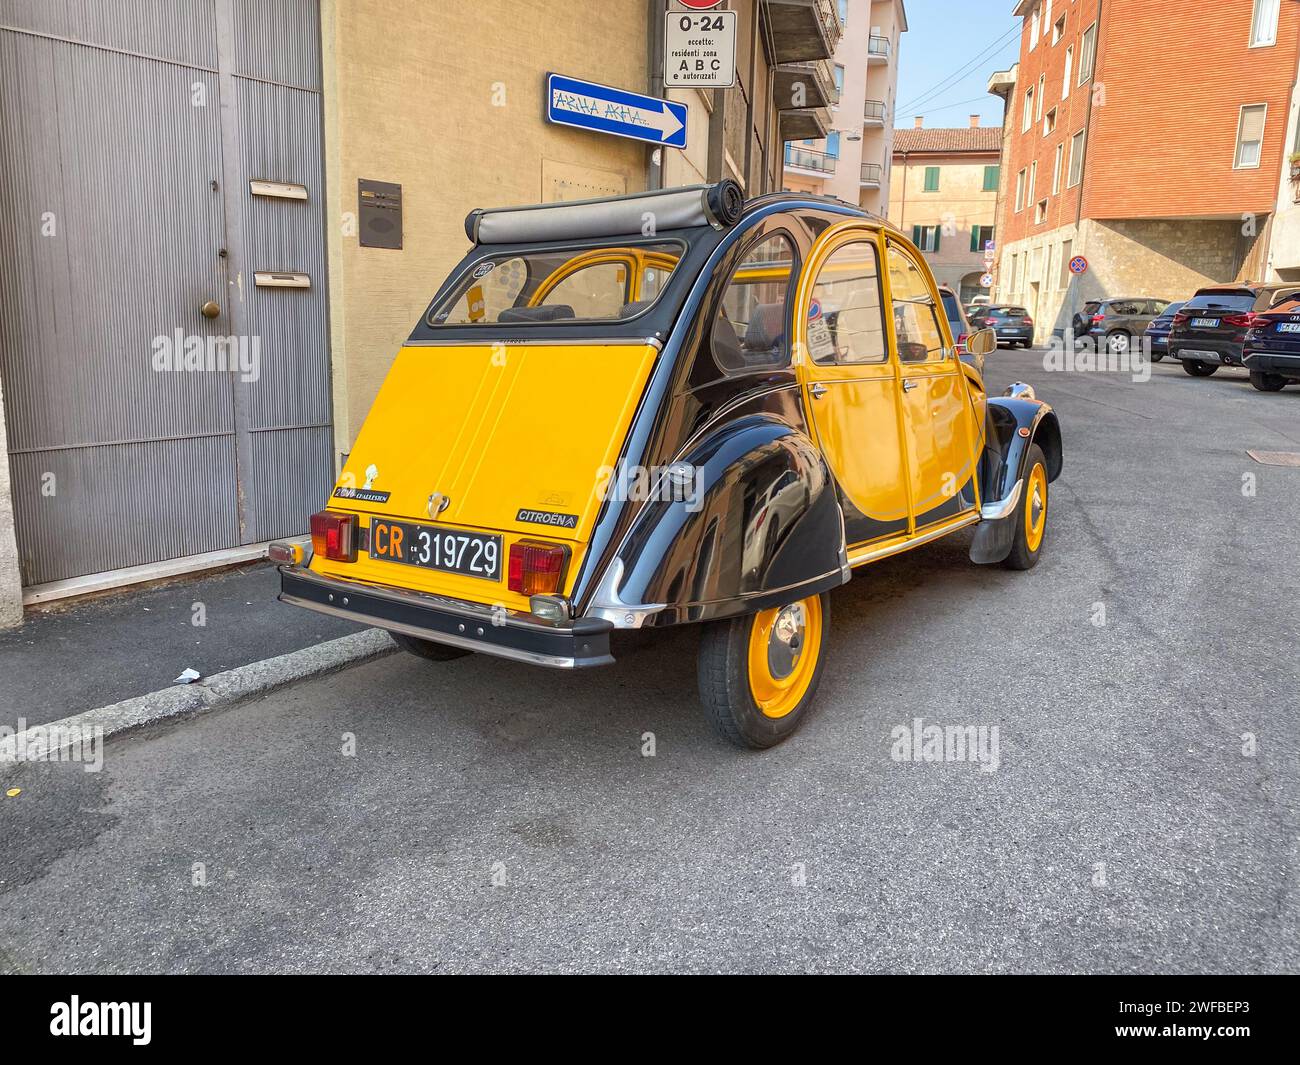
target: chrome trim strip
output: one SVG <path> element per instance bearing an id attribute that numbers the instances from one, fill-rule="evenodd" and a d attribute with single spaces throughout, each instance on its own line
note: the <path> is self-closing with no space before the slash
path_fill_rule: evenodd
<path id="1" fill-rule="evenodd" d="M 619 337 L 603 339 L 597 338 L 532 338 L 510 339 L 485 335 L 482 341 L 471 339 L 451 340 L 403 341 L 401 347 L 435 347 L 439 346 L 472 347 L 484 344 L 499 344 L 508 348 L 524 346 L 602 346 L 625 345 L 650 346 L 661 352 L 663 348 L 663 342 L 657 337 Z"/>
<path id="2" fill-rule="evenodd" d="M 575 668 L 575 659 L 542 655 L 439 632 L 432 631 L 398 622 L 365 619 L 374 627 L 459 648 L 537 665 L 570 669 Z M 280 598 L 283 602 L 324 614 L 354 621 L 362 617 L 354 612 L 305 600 L 297 596 L 282 594 Z"/>
<path id="3" fill-rule="evenodd" d="M 935 539 L 981 520 L 981 514 L 972 512 L 955 521 L 933 529 L 901 543 L 868 551 L 857 555 L 850 555 L 849 560 L 851 566 L 857 566 L 869 561 L 873 561 L 902 552 Z"/>
<path id="4" fill-rule="evenodd" d="M 981 509 L 980 516 L 981 520 L 998 520 L 1013 512 L 1018 504 L 1024 483 L 1022 479 L 1017 481 L 1009 493 L 1004 499 L 985 504 Z"/>

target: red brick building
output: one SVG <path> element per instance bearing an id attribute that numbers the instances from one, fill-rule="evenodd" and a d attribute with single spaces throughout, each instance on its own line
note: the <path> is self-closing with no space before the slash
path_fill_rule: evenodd
<path id="1" fill-rule="evenodd" d="M 1122 296 L 1184 299 L 1202 284 L 1263 276 L 1268 230 L 1286 150 L 1287 119 L 1300 44 L 1300 1 L 1282 0 L 1021 0 L 1012 12 L 1023 19 L 1019 63 L 989 83 L 1007 103 L 999 210 L 996 300 L 1025 304 L 1037 320 L 1039 340 L 1063 328 L 1087 299 Z M 1089 270 L 1076 277 L 1068 269 L 1072 256 L 1087 258 Z"/>

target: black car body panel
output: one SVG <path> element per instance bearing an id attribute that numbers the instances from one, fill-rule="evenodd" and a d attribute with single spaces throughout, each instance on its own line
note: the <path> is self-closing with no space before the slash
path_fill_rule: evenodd
<path id="1" fill-rule="evenodd" d="M 1038 444 L 1046 458 L 1048 479 L 1055 482 L 1063 468 L 1063 452 L 1059 420 L 1050 405 L 1035 400 L 1006 397 L 996 397 L 989 400 L 987 411 L 986 445 L 979 467 L 981 498 L 987 501 L 1004 499 L 1028 473 L 1031 445 Z M 982 521 L 977 528 L 970 550 L 971 561 L 983 564 L 1001 562 L 1013 547 L 1015 513 L 1001 519 Z"/>

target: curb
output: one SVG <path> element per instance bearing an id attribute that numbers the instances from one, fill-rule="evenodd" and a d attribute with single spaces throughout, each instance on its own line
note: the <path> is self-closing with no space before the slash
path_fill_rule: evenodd
<path id="1" fill-rule="evenodd" d="M 234 704 L 308 678 L 324 675 L 363 661 L 396 652 L 396 646 L 384 630 L 370 629 L 223 672 L 189 685 L 177 685 L 30 728 L 21 733 L 0 738 L 0 763 L 40 759 L 51 753 L 81 743 L 82 737 L 97 729 L 105 739 L 159 723 L 177 720 Z"/>

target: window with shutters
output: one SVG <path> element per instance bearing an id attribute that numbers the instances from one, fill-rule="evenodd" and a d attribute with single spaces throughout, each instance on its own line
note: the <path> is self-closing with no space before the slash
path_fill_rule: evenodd
<path id="1" fill-rule="evenodd" d="M 985 242 L 994 240 L 994 227 L 991 225 L 977 225 L 972 227 L 972 232 L 970 250 L 974 252 L 983 250 Z"/>
<path id="2" fill-rule="evenodd" d="M 937 225 L 913 225 L 912 230 L 913 243 L 923 252 L 938 252 L 940 245 L 940 233 L 941 227 Z"/>
<path id="3" fill-rule="evenodd" d="M 936 166 L 926 166 L 924 173 L 924 191 L 929 192 L 935 192 L 939 190 L 940 167 Z"/>
<path id="4" fill-rule="evenodd" d="M 983 185 L 983 191 L 991 191 L 995 192 L 998 190 L 1000 178 L 1000 165 L 984 166 Z"/>
<path id="5" fill-rule="evenodd" d="M 1260 164 L 1267 109 L 1267 104 L 1244 105 L 1240 110 L 1234 168 L 1258 168 Z"/>

